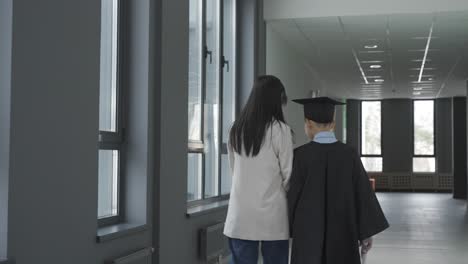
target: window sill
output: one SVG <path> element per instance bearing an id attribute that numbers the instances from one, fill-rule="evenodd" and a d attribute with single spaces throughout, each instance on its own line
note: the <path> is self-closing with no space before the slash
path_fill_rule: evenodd
<path id="1" fill-rule="evenodd" d="M 228 198 L 227 200 L 218 201 L 207 204 L 194 206 L 187 209 L 187 217 L 191 218 L 195 217 L 212 213 L 218 211 L 227 209 L 229 202 Z"/>
<path id="2" fill-rule="evenodd" d="M 98 229 L 96 238 L 97 242 L 97 243 L 101 243 L 116 239 L 127 236 L 133 235 L 142 232 L 146 231 L 149 227 L 145 224 L 137 224 L 121 223 L 123 224 L 119 224 L 110 226 L 102 227 Z"/>

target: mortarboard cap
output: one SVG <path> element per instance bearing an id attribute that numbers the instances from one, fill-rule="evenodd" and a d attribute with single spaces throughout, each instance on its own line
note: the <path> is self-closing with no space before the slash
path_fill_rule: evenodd
<path id="1" fill-rule="evenodd" d="M 324 124 L 333 122 L 334 118 L 335 108 L 336 105 L 344 105 L 345 103 L 340 102 L 327 97 L 318 97 L 314 98 L 309 98 L 292 100 L 295 102 L 304 106 L 304 114 L 306 118 L 315 122 L 320 123 L 324 123 Z"/>

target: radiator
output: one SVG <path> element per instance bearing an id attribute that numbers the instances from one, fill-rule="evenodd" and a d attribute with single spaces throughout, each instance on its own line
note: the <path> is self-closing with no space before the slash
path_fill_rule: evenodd
<path id="1" fill-rule="evenodd" d="M 450 173 L 415 173 L 411 172 L 403 173 L 390 173 L 386 172 L 384 173 L 369 173 L 369 177 L 375 178 L 376 182 L 376 189 L 379 190 L 410 191 L 410 190 L 417 191 L 423 190 L 430 191 L 448 191 L 452 190 L 453 186 L 453 175 Z"/>
<path id="2" fill-rule="evenodd" d="M 412 174 L 410 173 L 388 173 L 389 178 L 390 182 L 390 188 L 393 190 L 410 190 L 413 188 L 412 185 Z"/>
<path id="3" fill-rule="evenodd" d="M 438 183 L 438 189 L 442 191 L 448 191 L 453 190 L 453 174 L 444 173 L 440 173 L 438 176 L 437 185 Z"/>
<path id="4" fill-rule="evenodd" d="M 151 262 L 151 255 L 153 254 L 154 250 L 153 248 L 146 248 L 141 250 L 140 250 L 129 255 L 116 259 L 112 262 L 110 263 L 115 264 L 150 264 Z"/>
<path id="5" fill-rule="evenodd" d="M 434 174 L 413 173 L 413 179 L 412 184 L 413 190 L 436 190 L 437 186 L 435 184 L 435 174 Z"/>
<path id="6" fill-rule="evenodd" d="M 213 225 L 200 229 L 200 254 L 203 260 L 209 262 L 216 260 L 220 261 L 227 251 L 227 242 L 226 238 L 223 233 L 224 223 L 220 223 Z"/>

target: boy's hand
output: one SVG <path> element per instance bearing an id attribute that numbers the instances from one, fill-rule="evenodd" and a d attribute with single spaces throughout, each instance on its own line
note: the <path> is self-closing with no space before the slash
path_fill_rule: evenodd
<path id="1" fill-rule="evenodd" d="M 361 242 L 361 254 L 367 254 L 371 249 L 373 245 L 373 241 L 372 237 L 367 239 L 366 239 L 362 241 Z"/>

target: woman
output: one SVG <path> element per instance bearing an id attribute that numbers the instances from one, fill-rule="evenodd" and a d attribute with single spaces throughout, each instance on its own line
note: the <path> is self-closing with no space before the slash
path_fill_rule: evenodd
<path id="1" fill-rule="evenodd" d="M 280 80 L 273 76 L 261 76 L 255 82 L 247 104 L 234 124 L 230 132 L 229 149 L 230 164 L 233 174 L 233 178 L 228 213 L 224 233 L 228 237 L 231 251 L 233 264 L 258 264 L 258 247 L 261 246 L 264 264 L 287 264 L 289 248 L 289 231 L 286 193 L 292 168 L 293 154 L 293 146 L 291 129 L 286 125 L 283 114 L 282 107 L 287 101 L 285 89 Z"/>

